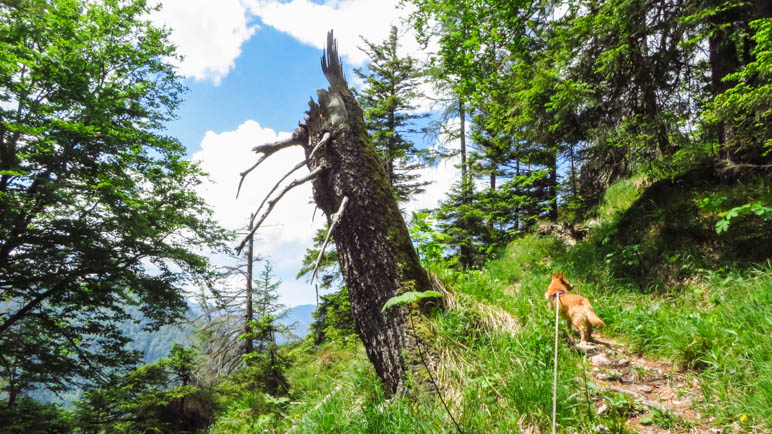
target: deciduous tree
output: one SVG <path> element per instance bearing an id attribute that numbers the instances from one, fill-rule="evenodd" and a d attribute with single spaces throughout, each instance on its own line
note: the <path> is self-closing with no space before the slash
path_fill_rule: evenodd
<path id="1" fill-rule="evenodd" d="M 92 382 L 105 378 L 104 368 L 121 368 L 136 360 L 136 354 L 126 350 L 121 324 L 130 319 L 125 306 L 139 305 L 150 329 L 177 320 L 187 308 L 182 290 L 191 280 L 209 276 L 208 261 L 198 251 L 218 246 L 224 235 L 210 219 L 210 210 L 194 190 L 204 176 L 195 164 L 185 159 L 185 149 L 177 140 L 163 134 L 164 123 L 173 118 L 184 89 L 175 70 L 166 59 L 176 56 L 165 30 L 152 26 L 147 19 L 151 9 L 144 0 L 93 2 L 70 0 L 24 1 L 0 3 L 0 225 L 0 382 L 11 406 L 20 392 L 33 386 L 60 389 L 76 377 Z"/>

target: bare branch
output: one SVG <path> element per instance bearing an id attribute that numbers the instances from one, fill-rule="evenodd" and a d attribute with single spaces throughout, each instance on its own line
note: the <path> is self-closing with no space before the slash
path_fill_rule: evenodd
<path id="1" fill-rule="evenodd" d="M 293 131 L 292 136 L 288 139 L 254 147 L 253 151 L 259 154 L 263 154 L 254 165 L 245 171 L 240 173 L 240 180 L 236 197 L 238 198 L 245 177 L 256 168 L 266 159 L 274 153 L 282 149 L 292 146 L 303 145 L 307 143 L 308 139 L 307 131 L 304 125 L 301 125 Z"/>
<path id="2" fill-rule="evenodd" d="M 338 211 L 333 215 L 329 230 L 322 245 L 313 270 L 311 281 L 314 282 L 316 278 L 319 265 L 331 235 L 337 224 L 338 224 L 348 202 L 348 197 L 344 196 L 339 207 Z M 318 285 L 317 288 L 317 292 L 316 297 L 318 306 Z"/>
<path id="3" fill-rule="evenodd" d="M 299 169 L 310 160 L 321 147 L 329 141 L 330 135 L 329 131 L 325 133 L 320 141 L 314 148 L 306 160 L 302 161 L 295 166 L 280 179 L 274 186 L 266 196 L 261 203 L 257 209 L 252 215 L 250 219 L 250 225 L 254 223 L 254 221 L 258 214 L 269 198 L 276 190 L 283 181 L 293 173 Z"/>
<path id="4" fill-rule="evenodd" d="M 276 204 L 288 191 L 317 177 L 322 172 L 328 168 L 325 166 L 321 166 L 312 171 L 307 176 L 294 180 L 283 189 L 276 198 L 273 199 L 268 202 L 268 207 L 264 213 L 262 214 L 260 219 L 250 232 L 242 241 L 236 250 L 238 255 L 244 247 L 247 241 L 254 236 L 254 234 L 271 212 Z"/>
<path id="5" fill-rule="evenodd" d="M 257 209 L 252 215 L 250 219 L 250 226 L 254 223 L 255 219 L 265 204 L 271 196 L 277 189 L 283 181 L 296 171 L 306 164 L 306 161 L 302 161 L 295 166 L 282 177 L 273 187 L 265 197 Z M 254 231 L 249 234 L 251 235 Z"/>

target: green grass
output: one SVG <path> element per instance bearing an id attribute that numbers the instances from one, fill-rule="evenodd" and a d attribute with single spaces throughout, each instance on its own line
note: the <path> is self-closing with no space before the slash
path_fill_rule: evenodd
<path id="1" fill-rule="evenodd" d="M 545 278 L 526 278 L 517 298 L 505 292 L 503 283 L 509 278 L 501 273 L 509 269 L 501 265 L 496 272 L 449 273 L 442 278 L 456 291 L 457 307 L 444 313 L 435 313 L 431 319 L 435 347 L 445 354 L 439 360 L 440 386 L 454 416 L 466 432 L 517 432 L 529 426 L 549 427 L 552 405 L 552 385 L 553 341 L 551 316 L 542 303 Z M 332 343 L 317 350 L 305 344 L 292 351 L 293 365 L 287 376 L 292 387 L 290 402 L 271 416 L 257 414 L 249 406 L 248 392 L 232 399 L 210 432 L 259 432 L 268 427 L 269 431 L 283 432 L 294 426 L 293 433 L 354 433 L 358 432 L 407 433 L 456 432 L 452 422 L 435 395 L 425 394 L 417 398 L 387 398 L 359 343 L 342 344 Z M 558 418 L 562 430 L 587 432 L 595 420 L 591 417 L 583 394 L 577 393 L 582 383 L 581 368 L 575 353 L 563 344 L 559 354 Z M 497 326 L 496 316 L 519 317 L 520 325 L 508 331 Z"/>
<path id="2" fill-rule="evenodd" d="M 693 405 L 716 425 L 742 431 L 772 429 L 772 335 L 772 264 L 757 260 L 772 248 L 767 223 L 754 221 L 739 224 L 725 234 L 717 235 L 714 228 L 718 212 L 702 210 L 698 204 L 703 196 L 748 198 L 750 189 L 767 184 L 735 185 L 703 183 L 702 178 L 687 174 L 679 178 L 651 183 L 638 178 L 621 181 L 608 190 L 584 240 L 571 247 L 552 237 L 527 236 L 514 242 L 481 269 L 461 272 L 435 265 L 433 270 L 455 294 L 456 307 L 429 317 L 442 393 L 465 432 L 517 432 L 533 427 L 548 430 L 551 414 L 554 315 L 546 309 L 543 296 L 553 271 L 563 271 L 579 292 L 592 300 L 596 311 L 608 326 L 601 332 L 622 340 L 633 350 L 654 358 L 666 359 L 698 380 L 705 399 Z M 227 398 L 212 433 L 245 432 L 351 433 L 360 432 L 417 433 L 456 432 L 451 420 L 434 394 L 422 394 L 412 397 L 386 397 L 360 343 L 355 340 L 327 344 L 320 349 L 304 343 L 287 354 L 293 362 L 287 374 L 292 389 L 286 402 L 267 402 L 264 396 L 247 392 Z M 590 432 L 600 423 L 615 432 L 625 432 L 625 419 L 640 410 L 627 397 L 599 390 L 590 383 L 587 392 L 592 400 L 603 399 L 611 410 L 597 417 L 586 399 L 581 356 L 567 345 L 565 328 L 561 328 L 563 337 L 559 352 L 558 417 L 561 432 Z M 683 422 L 653 411 L 643 420 L 664 429 L 684 429 Z"/>
<path id="3" fill-rule="evenodd" d="M 713 230 L 719 213 L 702 210 L 698 205 L 701 197 L 733 197 L 735 202 L 745 202 L 755 195 L 768 193 L 768 182 L 755 180 L 746 184 L 705 183 L 700 177 L 683 177 L 656 183 L 643 194 L 637 189 L 642 180 L 624 180 L 609 189 L 594 225 L 585 241 L 564 250 L 550 249 L 547 257 L 541 259 L 519 254 L 510 256 L 516 260 L 511 266 L 524 270 L 539 262 L 550 262 L 554 271 L 564 271 L 580 293 L 589 297 L 599 315 L 609 325 L 603 333 L 623 338 L 633 350 L 672 361 L 677 368 L 692 373 L 699 381 L 706 400 L 696 404 L 703 413 L 714 417 L 717 425 L 740 424 L 744 429 L 772 429 L 772 328 L 772 265 L 769 261 L 772 232 L 768 222 L 749 220 L 720 235 Z M 510 251 L 528 252 L 551 241 L 530 236 L 520 240 L 509 247 Z"/>

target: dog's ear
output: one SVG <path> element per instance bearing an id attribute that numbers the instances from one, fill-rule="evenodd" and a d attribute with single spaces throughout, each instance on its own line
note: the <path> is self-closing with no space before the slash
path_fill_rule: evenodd
<path id="1" fill-rule="evenodd" d="M 564 272 L 561 272 L 559 278 L 562 279 L 564 278 Z"/>
<path id="2" fill-rule="evenodd" d="M 553 278 L 555 279 L 559 278 L 559 276 L 557 272 L 554 272 L 553 274 Z"/>

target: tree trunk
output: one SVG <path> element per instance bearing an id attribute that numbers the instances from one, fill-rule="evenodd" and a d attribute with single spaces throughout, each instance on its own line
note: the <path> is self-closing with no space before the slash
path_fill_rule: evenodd
<path id="1" fill-rule="evenodd" d="M 558 190 L 557 167 L 558 162 L 557 160 L 558 156 L 556 151 L 554 161 L 550 163 L 552 163 L 550 168 L 549 183 L 550 194 L 552 202 L 550 207 L 549 218 L 551 222 L 557 223 L 558 217 Z"/>
<path id="2" fill-rule="evenodd" d="M 736 44 L 732 39 L 732 23 L 737 19 L 738 12 L 737 8 L 731 8 L 717 13 L 710 20 L 710 24 L 714 26 L 713 32 L 709 39 L 709 59 L 711 70 L 711 89 L 714 97 L 732 87 L 735 83 L 722 80 L 726 75 L 737 71 L 740 66 Z M 717 126 L 717 139 L 719 147 L 719 155 L 721 159 L 731 163 L 736 162 L 736 154 L 724 143 L 731 141 L 733 133 L 733 124 L 721 121 Z M 710 6 L 718 6 L 721 1 L 710 1 Z"/>
<path id="3" fill-rule="evenodd" d="M 518 200 L 518 204 L 515 209 L 515 216 L 514 227 L 516 230 L 520 230 L 520 203 Z M 516 144 L 516 149 L 518 156 L 516 161 L 515 178 L 519 181 L 520 173 L 520 165 L 519 148 Z M 521 196 L 519 182 L 515 189 L 515 196 Z"/>
<path id="4" fill-rule="evenodd" d="M 394 157 L 397 153 L 395 141 L 396 134 L 395 117 L 395 109 L 391 108 L 390 107 L 388 119 L 388 129 L 390 133 L 389 140 L 388 139 L 389 146 L 386 152 L 387 172 L 389 181 L 392 189 L 396 190 L 396 176 L 394 164 Z M 390 97 L 396 98 L 396 91 L 392 85 Z"/>
<path id="5" fill-rule="evenodd" d="M 467 174 L 466 155 L 465 118 L 465 106 L 463 100 L 459 97 L 458 103 L 459 105 L 460 131 L 460 143 L 461 163 L 462 181 L 466 178 Z"/>
<path id="6" fill-rule="evenodd" d="M 296 132 L 297 138 L 305 135 L 307 163 L 310 170 L 324 169 L 313 182 L 313 193 L 316 204 L 330 219 L 339 209 L 345 196 L 348 201 L 332 233 L 339 257 L 341 269 L 348 291 L 357 332 L 376 371 L 390 391 L 397 392 L 405 388 L 406 372 L 420 373 L 419 338 L 408 326 L 412 314 L 414 321 L 420 321 L 420 314 L 407 307 L 394 307 L 382 313 L 381 308 L 388 299 L 407 291 L 424 291 L 431 288 L 431 284 L 419 261 L 391 188 L 388 176 L 367 133 L 362 113 L 344 78 L 335 43 L 330 32 L 328 36 L 326 57 L 322 57 L 322 68 L 330 84 L 329 90 L 318 90 L 318 106 L 312 99 L 306 120 Z M 330 139 L 312 155 L 313 144 L 320 143 L 327 132 Z M 416 379 L 427 378 L 423 372 Z"/>
<path id="7" fill-rule="evenodd" d="M 714 97 L 737 85 L 736 81 L 723 81 L 727 75 L 738 71 L 749 62 L 753 60 L 750 51 L 752 44 L 747 39 L 743 45 L 743 54 L 738 51 L 739 36 L 743 31 L 748 32 L 748 23 L 757 19 L 768 18 L 772 16 L 772 3 L 767 0 L 757 0 L 751 3 L 738 3 L 712 15 L 709 20 L 712 32 L 709 38 L 709 59 L 711 70 L 711 90 Z M 730 168 L 738 163 L 744 162 L 759 163 L 755 160 L 753 151 L 738 149 L 737 144 L 733 143 L 736 125 L 730 119 L 718 123 L 715 133 L 719 147 L 719 157 Z M 722 1 L 712 0 L 707 3 L 709 7 L 718 7 L 723 5 Z"/>
<path id="8" fill-rule="evenodd" d="M 489 160 L 490 168 L 489 178 L 490 182 L 490 190 L 495 192 L 496 188 L 496 175 L 497 165 L 495 160 L 491 157 Z"/>
<path id="9" fill-rule="evenodd" d="M 246 308 L 245 325 L 244 330 L 245 334 L 250 334 L 252 331 L 250 324 L 251 321 L 254 321 L 253 308 L 253 274 L 254 238 L 250 238 L 249 241 L 247 253 L 247 265 L 246 288 Z M 253 338 L 250 337 L 245 340 L 244 350 L 246 355 L 254 352 L 254 345 Z M 252 229 L 252 220 L 247 228 L 250 232 Z"/>

